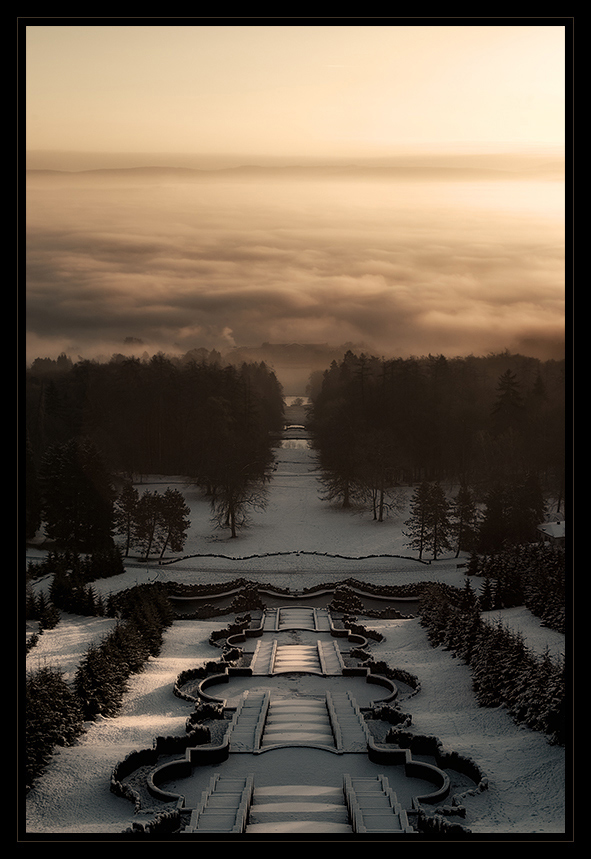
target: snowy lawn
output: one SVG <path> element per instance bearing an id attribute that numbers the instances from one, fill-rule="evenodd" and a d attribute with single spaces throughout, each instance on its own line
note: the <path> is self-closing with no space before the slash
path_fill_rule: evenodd
<path id="1" fill-rule="evenodd" d="M 278 450 L 278 469 L 271 484 L 267 511 L 254 514 L 251 528 L 235 540 L 212 530 L 208 504 L 195 489 L 185 486 L 183 480 L 155 479 L 142 487 L 163 491 L 169 483 L 182 491 L 191 509 L 191 531 L 181 557 L 167 556 L 168 565 L 129 558 L 124 575 L 95 582 L 97 591 L 104 595 L 145 581 L 226 582 L 239 576 L 297 590 L 319 583 L 340 581 L 349 577 L 377 584 L 403 584 L 431 580 L 462 587 L 466 576 L 458 565 L 467 559 L 450 556 L 429 565 L 391 556 L 411 556 L 402 532 L 405 515 L 375 524 L 370 515 L 338 511 L 321 502 L 313 458 L 307 449 Z M 467 815 L 465 823 L 478 837 L 560 834 L 565 832 L 565 749 L 550 746 L 543 736 L 515 725 L 503 709 L 480 709 L 472 693 L 470 670 L 447 651 L 431 647 L 418 620 L 359 620 L 382 633 L 385 641 L 371 645 L 373 657 L 418 676 L 422 690 L 401 704 L 412 716 L 412 731 L 437 736 L 446 747 L 472 758 L 489 779 L 489 791 L 466 799 Z M 132 676 L 120 715 L 86 724 L 87 730 L 75 747 L 61 748 L 26 799 L 26 831 L 34 836 L 112 835 L 123 832 L 134 820 L 133 805 L 108 791 L 112 768 L 131 751 L 151 747 L 156 735 L 181 735 L 192 705 L 173 696 L 172 687 L 179 672 L 220 656 L 207 642 L 211 630 L 226 626 L 232 616 L 204 622 L 176 621 L 167 631 L 160 656 L 149 660 L 141 674 Z M 44 632 L 26 660 L 29 671 L 45 664 L 62 668 L 70 678 L 90 642 L 102 639 L 112 627 L 114 620 L 66 615 L 54 630 Z M 564 636 L 547 630 L 524 608 L 488 613 L 492 623 L 498 620 L 523 632 L 527 645 L 538 652 L 564 653 Z M 42 549 L 32 549 L 26 558 L 44 557 Z M 47 590 L 49 581 L 40 579 L 35 588 Z"/>

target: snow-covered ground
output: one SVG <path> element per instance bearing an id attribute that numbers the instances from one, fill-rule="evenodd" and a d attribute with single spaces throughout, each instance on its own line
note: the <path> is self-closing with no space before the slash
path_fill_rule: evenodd
<path id="1" fill-rule="evenodd" d="M 335 510 L 319 499 L 320 491 L 312 453 L 303 445 L 280 449 L 266 511 L 253 514 L 251 527 L 235 540 L 212 528 L 207 500 L 181 479 L 155 478 L 143 487 L 164 490 L 170 483 L 181 490 L 191 508 L 191 530 L 181 557 L 167 555 L 165 565 L 129 558 L 124 575 L 95 582 L 96 590 L 104 595 L 145 581 L 224 582 L 242 576 L 254 581 L 273 583 L 297 591 L 317 583 L 338 581 L 351 577 L 378 584 L 405 584 L 433 579 L 461 587 L 465 580 L 462 559 L 451 556 L 426 565 L 413 558 L 402 531 L 406 512 L 383 523 L 374 523 L 370 515 Z M 489 790 L 466 800 L 466 824 L 480 840 L 557 837 L 566 840 L 571 825 L 566 799 L 566 750 L 549 745 L 543 736 L 514 724 L 503 709 L 480 709 L 472 693 L 470 669 L 446 651 L 431 647 L 418 620 L 361 620 L 366 625 L 380 630 L 385 641 L 372 647 L 373 656 L 419 676 L 421 691 L 404 703 L 405 712 L 411 712 L 414 732 L 437 736 L 445 746 L 473 759 L 489 779 Z M 227 624 L 229 617 L 203 622 L 177 621 L 167 630 L 161 654 L 148 662 L 143 673 L 133 676 L 120 715 L 90 723 L 77 745 L 60 750 L 26 799 L 26 833 L 34 837 L 69 838 L 91 834 L 111 838 L 129 827 L 134 819 L 133 805 L 108 791 L 112 768 L 131 751 L 151 747 L 154 736 L 184 733 L 184 722 L 192 707 L 172 694 L 173 681 L 181 671 L 220 655 L 207 642 L 211 630 Z M 103 638 L 114 621 L 65 615 L 57 628 L 45 632 L 26 659 L 29 671 L 41 665 L 59 666 L 70 678 L 90 641 Z M 527 645 L 539 652 L 564 653 L 565 637 L 546 629 L 526 609 L 518 608 L 490 615 L 523 632 Z M 28 559 L 44 557 L 42 549 L 30 549 Z M 34 587 L 46 588 L 49 581 L 40 579 Z"/>

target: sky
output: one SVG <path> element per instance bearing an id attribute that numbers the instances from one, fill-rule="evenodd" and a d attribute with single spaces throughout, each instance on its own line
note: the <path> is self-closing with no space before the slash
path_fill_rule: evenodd
<path id="1" fill-rule="evenodd" d="M 420 161 L 397 174 L 329 183 L 281 177 L 261 182 L 133 183 L 122 174 L 105 184 L 33 179 L 27 182 L 26 283 L 27 357 L 118 351 L 127 337 L 139 338 L 151 349 L 216 348 L 265 342 L 359 342 L 378 352 L 464 354 L 526 346 L 555 358 L 564 330 L 564 184 L 561 161 L 565 145 L 565 26 L 555 25 L 422 25 L 161 25 L 146 25 L 47 24 L 26 26 L 25 142 L 29 167 L 76 171 L 86 168 L 177 165 L 202 168 L 244 164 L 394 163 L 402 156 Z M 435 164 L 470 166 L 477 154 L 480 166 L 510 168 L 512 172 L 440 180 L 428 171 Z"/>

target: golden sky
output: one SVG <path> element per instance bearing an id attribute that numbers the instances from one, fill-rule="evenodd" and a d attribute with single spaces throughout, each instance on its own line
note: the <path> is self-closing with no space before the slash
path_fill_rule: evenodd
<path id="1" fill-rule="evenodd" d="M 26 27 L 27 149 L 108 152 L 208 152 L 306 156 L 373 155 L 432 146 L 473 150 L 490 146 L 563 146 L 564 140 L 565 72 L 565 26 L 430 25 L 414 26 L 315 26 L 99 25 L 63 26 L 58 24 Z"/>
<path id="2" fill-rule="evenodd" d="M 352 342 L 382 356 L 441 353 L 452 356 L 509 349 L 546 358 L 564 354 L 565 274 L 564 257 L 565 27 L 560 25 L 224 26 L 66 26 L 26 26 L 26 141 L 29 165 L 69 172 L 27 175 L 27 358 L 67 354 L 74 358 L 119 353 L 131 339 L 150 352 L 256 345 L 266 342 Z M 153 171 L 78 172 L 93 167 L 213 166 L 326 161 L 346 158 L 356 169 L 336 181 L 327 167 L 304 178 L 300 170 L 256 171 L 256 179 L 222 172 L 155 176 Z M 378 173 L 357 168 L 364 157 L 381 157 Z"/>

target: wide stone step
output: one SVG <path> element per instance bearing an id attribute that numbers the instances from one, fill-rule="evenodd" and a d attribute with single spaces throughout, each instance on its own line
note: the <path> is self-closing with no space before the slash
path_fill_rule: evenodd
<path id="1" fill-rule="evenodd" d="M 279 629 L 295 628 L 316 629 L 316 620 L 314 610 L 307 608 L 295 608 L 280 608 L 278 612 L 277 621 L 277 625 Z"/>
<path id="2" fill-rule="evenodd" d="M 400 805 L 395 794 L 389 786 L 387 777 L 381 775 L 374 778 L 352 777 L 345 775 L 344 780 L 344 785 L 354 830 L 361 833 L 402 832 L 412 831 L 405 811 Z"/>
<path id="3" fill-rule="evenodd" d="M 350 833 L 353 831 L 351 825 L 348 823 L 325 821 L 301 820 L 296 820 L 267 821 L 259 823 L 254 823 L 247 825 L 246 833 L 302 833 L 306 834 L 319 833 L 325 834 Z"/>
<path id="4" fill-rule="evenodd" d="M 192 812 L 190 822 L 184 832 L 243 832 L 253 789 L 252 775 L 244 778 L 234 778 L 216 775 L 211 779 L 208 789 L 204 791 L 200 802 Z"/>
<path id="5" fill-rule="evenodd" d="M 264 786 L 255 789 L 246 833 L 258 833 L 291 832 L 298 833 L 351 833 L 352 831 L 342 789 L 331 786 L 297 785 Z"/>
<path id="6" fill-rule="evenodd" d="M 268 721 L 265 727 L 265 733 L 275 732 L 279 731 L 283 732 L 291 730 L 296 731 L 324 731 L 328 730 L 326 718 L 313 718 L 311 719 L 303 719 L 290 721 L 288 720 Z"/>
<path id="7" fill-rule="evenodd" d="M 311 807 L 307 807 L 305 803 L 286 803 L 284 809 L 267 810 L 251 809 L 250 820 L 246 831 L 251 831 L 251 827 L 258 825 L 292 822 L 312 822 L 318 824 L 344 824 L 350 826 L 346 809 L 315 809 Z"/>
<path id="8" fill-rule="evenodd" d="M 272 702 L 269 707 L 261 742 L 261 747 L 280 744 L 299 743 L 315 745 L 327 745 L 334 748 L 334 737 L 325 701 L 319 700 L 300 701 L 287 699 L 282 701 Z"/>
<path id="9" fill-rule="evenodd" d="M 288 672 L 310 672 L 321 673 L 322 671 L 317 646 L 315 645 L 281 645 L 276 648 L 274 663 L 273 662 L 273 673 Z"/>
<path id="10" fill-rule="evenodd" d="M 263 726 L 264 719 L 267 711 L 269 697 L 268 693 L 251 695 L 247 693 L 243 701 L 230 734 L 230 752 L 253 752 L 258 746 L 258 742 Z"/>
<path id="11" fill-rule="evenodd" d="M 334 739 L 332 733 L 308 732 L 302 731 L 298 732 L 290 731 L 278 732 L 264 736 L 261 746 L 281 744 L 300 743 L 315 745 L 328 745 L 332 747 L 334 744 Z"/>
<path id="12" fill-rule="evenodd" d="M 320 715 L 326 716 L 327 712 L 326 705 L 323 701 L 318 702 L 305 703 L 291 702 L 283 704 L 277 703 L 273 703 L 270 709 L 269 718 L 290 718 L 297 714 L 297 718 L 314 717 Z"/>
<path id="13" fill-rule="evenodd" d="M 324 800 L 329 799 L 333 801 L 337 799 L 342 801 L 343 797 L 343 790 L 339 787 L 323 785 L 295 784 L 290 784 L 286 785 L 282 785 L 260 786 L 255 788 L 255 797 L 263 799 L 266 803 L 275 800 L 280 802 L 284 801 L 285 797 L 300 797 L 307 798 L 314 797 Z"/>

